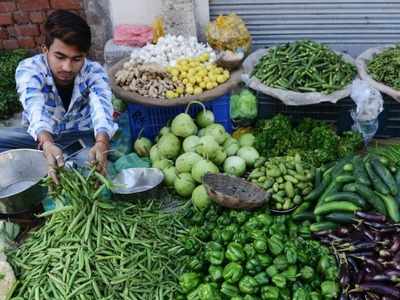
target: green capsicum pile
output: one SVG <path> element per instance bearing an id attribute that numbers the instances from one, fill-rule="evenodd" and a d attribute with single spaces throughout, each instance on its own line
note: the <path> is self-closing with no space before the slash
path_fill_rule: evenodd
<path id="1" fill-rule="evenodd" d="M 305 222 L 300 225 L 296 225 L 289 216 L 271 216 L 264 208 L 254 212 L 229 210 L 214 205 L 205 211 L 192 211 L 188 216 L 190 231 L 182 238 L 185 250 L 186 260 L 184 271 L 179 278 L 180 292 L 175 299 L 202 300 L 230 299 L 235 300 L 254 300 L 258 299 L 267 300 L 289 299 L 300 300 L 335 299 L 339 296 L 338 269 L 335 259 L 326 247 L 322 246 L 316 241 L 309 240 L 310 235 L 309 222 Z"/>
<path id="2" fill-rule="evenodd" d="M 294 156 L 287 156 L 270 158 L 269 160 L 264 163 L 265 159 L 261 158 L 257 160 L 255 166 L 257 167 L 248 175 L 248 180 L 258 185 L 269 192 L 272 196 L 268 203 L 270 208 L 273 208 L 279 210 L 288 210 L 303 202 L 303 197 L 308 195 L 313 189 L 314 169 L 310 167 L 307 163 L 303 162 L 299 154 Z"/>

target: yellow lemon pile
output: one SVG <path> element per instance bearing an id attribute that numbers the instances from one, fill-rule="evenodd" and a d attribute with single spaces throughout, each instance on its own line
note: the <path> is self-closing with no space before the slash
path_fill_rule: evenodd
<path id="1" fill-rule="evenodd" d="M 167 68 L 167 70 L 172 76 L 172 80 L 179 85 L 175 90 L 168 90 L 165 95 L 168 99 L 171 99 L 186 95 L 199 95 L 206 90 L 210 90 L 227 81 L 230 77 L 230 72 L 209 62 L 209 53 L 204 53 L 197 57 L 188 59 L 181 59 L 177 61 L 176 66 Z"/>

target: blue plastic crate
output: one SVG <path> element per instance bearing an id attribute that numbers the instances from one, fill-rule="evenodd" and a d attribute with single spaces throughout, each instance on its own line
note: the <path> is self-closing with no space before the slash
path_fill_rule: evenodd
<path id="1" fill-rule="evenodd" d="M 144 129 L 142 135 L 152 140 L 158 135 L 160 129 L 166 125 L 168 121 L 172 119 L 177 115 L 185 111 L 187 105 L 168 107 L 147 106 L 139 104 L 128 104 L 129 122 L 130 122 L 131 134 L 134 141 L 137 138 L 142 128 Z M 215 116 L 215 122 L 224 126 L 226 131 L 230 133 L 232 132 L 232 123 L 230 119 L 230 110 L 229 103 L 230 97 L 228 93 L 226 95 L 219 97 L 214 100 L 203 102 L 207 109 L 212 111 Z M 202 109 L 200 105 L 192 104 L 188 113 L 193 117 Z"/>

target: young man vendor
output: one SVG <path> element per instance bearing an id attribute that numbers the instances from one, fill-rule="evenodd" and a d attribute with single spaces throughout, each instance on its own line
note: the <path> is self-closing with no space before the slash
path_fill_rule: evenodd
<path id="1" fill-rule="evenodd" d="M 79 16 L 67 11 L 59 10 L 51 14 L 45 24 L 46 39 L 43 48 L 43 53 L 24 60 L 20 63 L 16 71 L 17 92 L 23 107 L 23 128 L 0 129 L 0 152 L 12 149 L 25 148 L 37 148 L 42 149 L 49 164 L 49 175 L 57 181 L 54 168 L 63 166 L 64 162 L 62 149 L 80 139 L 91 147 L 88 157 L 89 163 L 97 162 L 101 170 L 105 170 L 110 139 L 116 131 L 117 127 L 112 118 L 113 110 L 111 100 L 111 92 L 106 74 L 101 65 L 86 58 L 91 44 L 91 34 L 89 25 Z"/>

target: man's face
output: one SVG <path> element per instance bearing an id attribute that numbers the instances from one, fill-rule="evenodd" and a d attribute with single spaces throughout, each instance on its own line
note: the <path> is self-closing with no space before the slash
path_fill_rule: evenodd
<path id="1" fill-rule="evenodd" d="M 44 48 L 44 52 L 47 56 L 48 62 L 54 78 L 57 84 L 62 85 L 68 85 L 72 83 L 84 64 L 84 60 L 86 56 L 86 53 L 80 51 L 77 47 L 68 45 L 58 39 L 55 39 L 49 49 Z"/>

